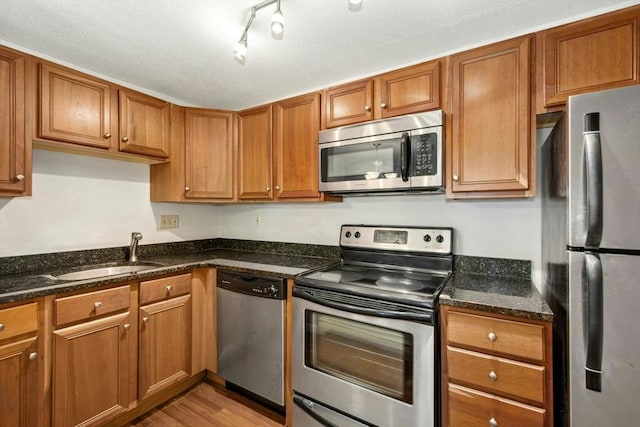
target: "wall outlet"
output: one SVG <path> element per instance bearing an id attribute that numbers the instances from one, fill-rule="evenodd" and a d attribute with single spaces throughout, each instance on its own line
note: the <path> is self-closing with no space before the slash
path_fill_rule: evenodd
<path id="1" fill-rule="evenodd" d="M 262 227 L 263 223 L 263 219 L 261 215 L 257 215 L 255 218 L 255 224 L 256 228 L 258 228 Z"/>
<path id="2" fill-rule="evenodd" d="M 179 228 L 179 215 L 161 215 L 160 218 L 160 229 L 172 229 Z"/>

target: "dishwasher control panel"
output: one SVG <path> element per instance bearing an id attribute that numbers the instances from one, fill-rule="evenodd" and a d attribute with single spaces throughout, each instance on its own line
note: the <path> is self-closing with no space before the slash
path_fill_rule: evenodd
<path id="1" fill-rule="evenodd" d="M 259 297 L 275 299 L 286 299 L 286 279 L 257 275 L 249 273 L 234 272 L 225 270 L 219 270 L 217 274 L 217 287 L 240 293 Z"/>

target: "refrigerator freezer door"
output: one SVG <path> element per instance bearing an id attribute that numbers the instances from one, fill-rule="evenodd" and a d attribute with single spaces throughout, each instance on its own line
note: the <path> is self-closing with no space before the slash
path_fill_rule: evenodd
<path id="1" fill-rule="evenodd" d="M 575 252 L 570 252 L 569 293 L 570 340 L 569 345 L 570 368 L 569 372 L 570 392 L 570 414 L 571 426 L 577 427 L 626 426 L 636 426 L 640 417 L 640 406 L 637 401 L 640 394 L 640 329 L 637 324 L 640 296 L 640 256 Z"/>
<path id="2" fill-rule="evenodd" d="M 569 228 L 568 245 L 575 247 L 599 247 L 605 249 L 640 250 L 640 164 L 640 86 L 616 89 L 570 97 L 568 107 L 569 124 L 568 129 L 569 151 Z"/>

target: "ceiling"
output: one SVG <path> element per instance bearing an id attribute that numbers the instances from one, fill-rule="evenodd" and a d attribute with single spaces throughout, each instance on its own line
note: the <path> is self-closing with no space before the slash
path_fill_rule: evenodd
<path id="1" fill-rule="evenodd" d="M 248 52 L 244 65 L 235 60 L 233 50 L 249 18 L 250 10 L 258 0 L 0 0 L 0 44 L 11 46 L 138 89 L 182 105 L 238 110 L 401 67 L 465 49 L 635 4 L 640 1 L 617 0 L 364 0 L 359 8 L 351 7 L 347 0 L 280 0 L 286 29 L 280 40 L 272 38 L 269 27 L 275 4 L 259 10 L 248 35 Z"/>

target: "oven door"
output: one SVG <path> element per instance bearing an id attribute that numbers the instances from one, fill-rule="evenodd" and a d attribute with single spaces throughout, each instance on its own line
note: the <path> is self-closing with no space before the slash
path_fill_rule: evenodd
<path id="1" fill-rule="evenodd" d="M 435 417 L 434 327 L 423 323 L 350 311 L 349 306 L 343 309 L 332 301 L 329 306 L 294 295 L 292 384 L 294 391 L 307 396 L 327 406 L 377 426 L 433 426 Z M 304 423 L 298 424 L 294 418 L 294 427 L 305 427 Z"/>

